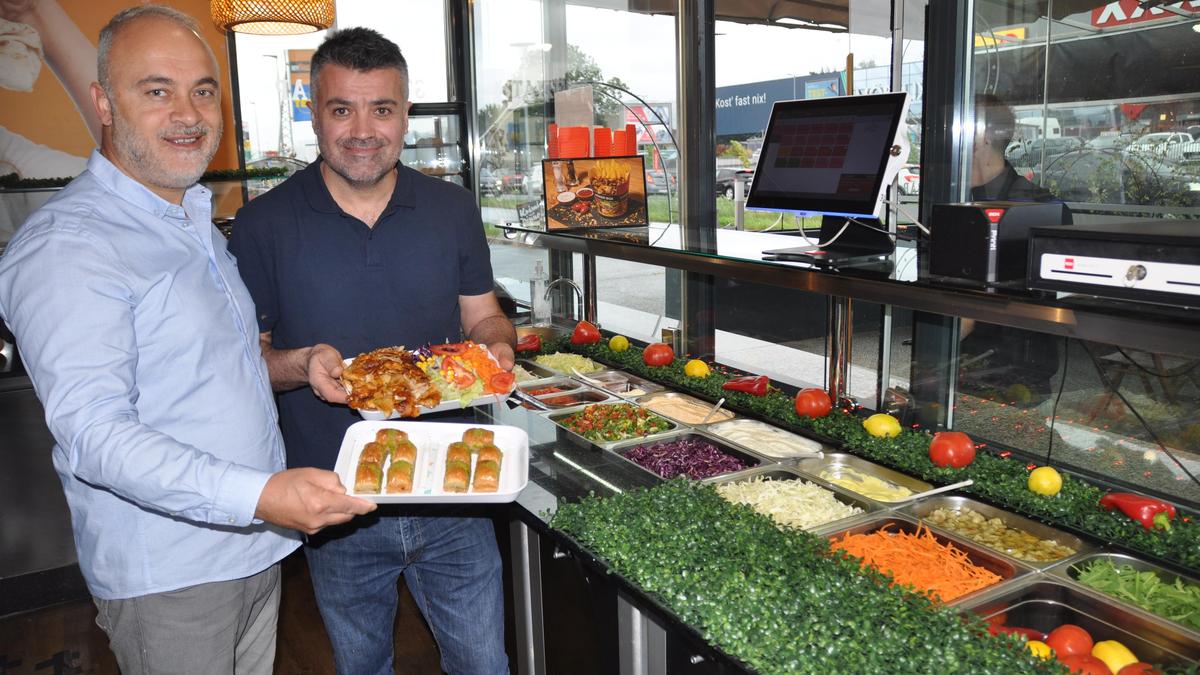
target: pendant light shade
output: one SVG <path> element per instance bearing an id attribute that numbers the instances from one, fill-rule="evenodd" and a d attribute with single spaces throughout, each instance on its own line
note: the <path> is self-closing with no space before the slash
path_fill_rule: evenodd
<path id="1" fill-rule="evenodd" d="M 333 24 L 335 16 L 334 0 L 210 0 L 211 17 L 215 25 L 224 32 L 230 31 L 264 35 L 293 35 L 313 32 L 330 28 Z"/>

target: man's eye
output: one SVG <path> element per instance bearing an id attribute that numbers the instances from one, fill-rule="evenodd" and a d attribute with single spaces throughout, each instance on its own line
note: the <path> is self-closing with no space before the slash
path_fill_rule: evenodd
<path id="1" fill-rule="evenodd" d="M 196 95 L 202 97 L 216 97 L 216 92 L 211 89 L 201 89 L 196 91 Z"/>
<path id="2" fill-rule="evenodd" d="M 156 97 L 162 97 L 167 95 L 166 90 L 162 89 L 152 89 L 147 92 L 149 96 Z"/>
<path id="3" fill-rule="evenodd" d="M 347 108 L 341 107 L 333 109 L 333 114 L 337 116 L 345 116 L 349 112 Z"/>
<path id="4" fill-rule="evenodd" d="M 376 108 L 376 114 L 380 116 L 387 116 L 391 114 L 392 110 L 386 107 Z"/>

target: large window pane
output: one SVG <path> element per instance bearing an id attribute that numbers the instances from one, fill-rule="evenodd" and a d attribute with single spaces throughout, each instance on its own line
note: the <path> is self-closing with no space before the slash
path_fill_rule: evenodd
<path id="1" fill-rule="evenodd" d="M 235 33 L 236 63 L 243 130 L 243 151 L 247 162 L 272 163 L 267 158 L 290 157 L 306 162 L 314 161 L 319 152 L 311 124 L 311 112 L 305 105 L 311 94 L 309 83 L 309 61 L 312 53 L 324 39 L 326 31 L 296 36 L 264 36 Z M 402 3 L 379 3 L 368 0 L 339 0 L 336 4 L 338 29 L 361 26 L 374 28 L 398 44 L 408 61 L 410 100 L 420 103 L 445 101 L 448 97 L 445 20 L 445 0 L 412 0 Z"/>
<path id="2" fill-rule="evenodd" d="M 976 123 L 964 153 L 972 168 L 969 198 L 1065 201 L 1074 223 L 1135 222 L 1139 219 L 1199 220 L 1200 209 L 1200 72 L 1194 66 L 1197 16 L 1162 10 L 1147 11 L 1130 2 L 1111 2 L 1079 13 L 1065 3 L 983 0 L 975 3 L 973 65 Z M 980 323 L 962 321 L 954 426 L 983 438 L 1019 448 L 1065 466 L 1094 472 L 1196 502 L 1200 500 L 1200 488 L 1187 477 L 1180 461 L 1194 473 L 1200 468 L 1200 384 L 1193 376 L 1197 363 L 1167 354 L 1151 354 Z"/>

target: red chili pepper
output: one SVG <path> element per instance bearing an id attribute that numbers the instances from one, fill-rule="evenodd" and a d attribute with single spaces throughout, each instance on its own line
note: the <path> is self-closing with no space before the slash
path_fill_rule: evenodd
<path id="1" fill-rule="evenodd" d="M 1170 531 L 1170 520 L 1176 516 L 1176 511 L 1174 506 L 1163 501 L 1131 493 L 1109 493 L 1100 499 L 1100 505 L 1110 511 L 1115 508 L 1121 510 L 1125 515 L 1138 522 L 1147 530 L 1158 528 Z"/>
<path id="2" fill-rule="evenodd" d="M 766 395 L 769 385 L 769 378 L 763 374 L 758 376 L 747 376 L 735 378 L 728 381 L 722 385 L 722 389 L 730 391 L 742 392 L 755 396 L 762 396 Z"/>

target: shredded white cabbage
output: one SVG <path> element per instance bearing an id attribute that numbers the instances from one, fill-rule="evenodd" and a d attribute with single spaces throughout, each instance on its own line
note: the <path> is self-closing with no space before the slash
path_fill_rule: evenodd
<path id="1" fill-rule="evenodd" d="M 759 476 L 749 480 L 718 485 L 717 490 L 720 495 L 729 501 L 748 505 L 782 525 L 808 529 L 830 522 L 862 513 L 862 509 L 838 501 L 833 492 L 801 479 L 775 480 Z"/>
<path id="2" fill-rule="evenodd" d="M 540 355 L 535 358 L 534 362 L 561 373 L 570 375 L 574 369 L 582 373 L 588 373 L 602 370 L 603 366 L 597 364 L 589 358 L 575 354 L 556 352 L 557 353 Z"/>

